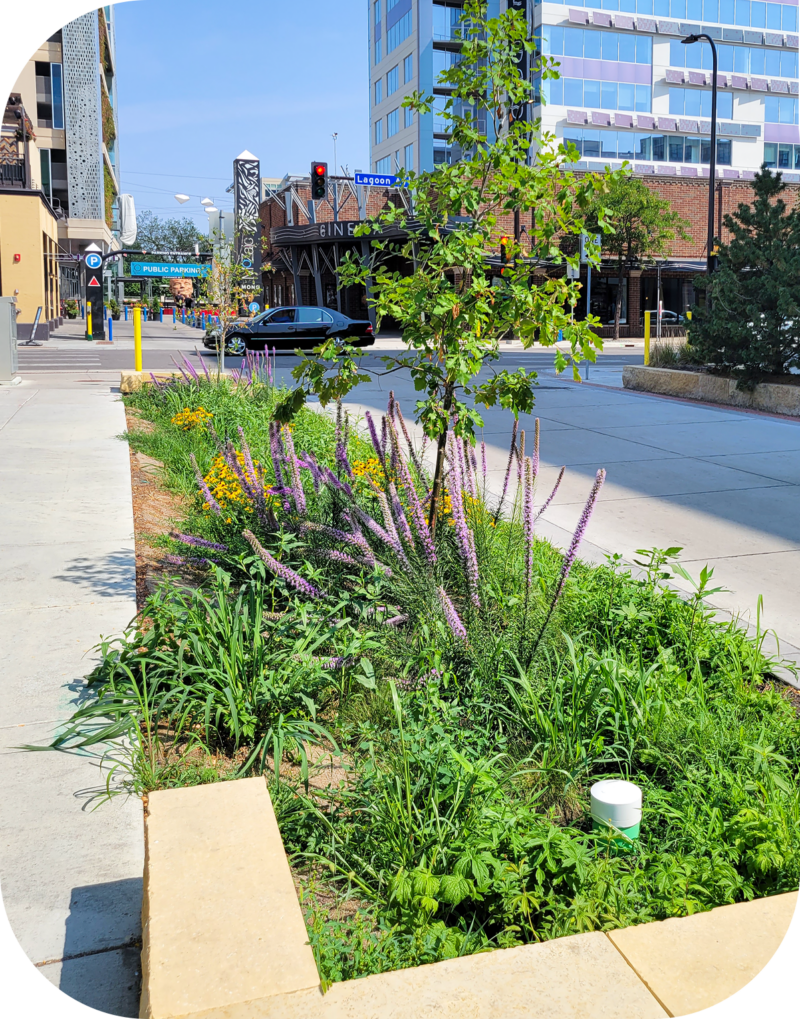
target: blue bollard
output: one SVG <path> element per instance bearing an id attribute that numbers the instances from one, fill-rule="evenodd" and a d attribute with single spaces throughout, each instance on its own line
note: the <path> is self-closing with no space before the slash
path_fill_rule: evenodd
<path id="1" fill-rule="evenodd" d="M 113 320 L 110 315 L 107 320 L 108 330 L 108 338 L 109 342 L 113 342 Z"/>
<path id="2" fill-rule="evenodd" d="M 125 304 L 124 309 L 125 320 L 127 323 L 128 319 L 128 308 Z"/>
<path id="3" fill-rule="evenodd" d="M 159 321 L 163 323 L 163 307 L 159 312 Z"/>

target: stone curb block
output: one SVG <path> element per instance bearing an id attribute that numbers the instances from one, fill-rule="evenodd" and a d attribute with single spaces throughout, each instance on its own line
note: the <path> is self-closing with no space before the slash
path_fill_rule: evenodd
<path id="1" fill-rule="evenodd" d="M 182 377 L 178 371 L 137 371 L 129 370 L 121 372 L 120 385 L 120 392 L 124 395 L 128 395 L 139 390 L 146 385 L 151 385 L 153 382 L 153 376 L 160 380 L 165 380 Z"/>
<path id="2" fill-rule="evenodd" d="M 723 405 L 796 417 L 800 417 L 800 386 L 766 383 L 758 383 L 752 393 L 737 389 L 735 380 L 724 378 L 703 373 L 655 367 L 625 365 L 623 369 L 623 387 L 631 390 L 678 397 Z"/>
<path id="3" fill-rule="evenodd" d="M 150 793 L 145 821 L 145 875 L 144 879 L 141 1019 L 427 1019 L 434 1015 L 442 1019 L 585 1019 L 590 1016 L 606 1019 L 659 1019 L 705 1008 L 730 996 L 754 978 L 774 954 L 790 925 L 798 893 L 783 894 L 685 917 L 631 927 L 607 933 L 592 932 L 336 983 L 324 995 L 264 777 Z"/>

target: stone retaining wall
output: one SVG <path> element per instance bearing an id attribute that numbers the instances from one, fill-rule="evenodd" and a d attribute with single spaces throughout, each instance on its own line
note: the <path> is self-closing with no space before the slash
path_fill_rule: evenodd
<path id="1" fill-rule="evenodd" d="M 723 405 L 757 410 L 796 417 L 800 417 L 800 386 L 766 383 L 759 383 L 752 392 L 737 389 L 735 380 L 704 373 L 664 368 L 626 365 L 623 369 L 623 386 L 628 389 L 696 400 Z"/>

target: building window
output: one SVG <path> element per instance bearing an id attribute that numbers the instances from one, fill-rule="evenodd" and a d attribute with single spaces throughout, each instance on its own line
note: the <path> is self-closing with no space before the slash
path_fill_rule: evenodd
<path id="1" fill-rule="evenodd" d="M 445 108 L 448 101 L 444 96 L 435 96 L 432 104 L 433 122 L 433 129 L 434 133 L 448 133 L 450 129 L 451 125 L 449 120 L 445 114 Z"/>
<path id="2" fill-rule="evenodd" d="M 581 158 L 619 160 L 643 160 L 661 162 L 710 164 L 710 138 L 688 137 L 676 135 L 646 134 L 635 132 L 573 128 L 567 128 L 564 132 L 564 141 L 574 144 Z M 717 164 L 730 167 L 732 156 L 731 139 L 717 139 Z"/>
<path id="3" fill-rule="evenodd" d="M 388 156 L 376 161 L 375 166 L 375 172 L 382 174 L 391 174 L 391 157 Z"/>
<path id="4" fill-rule="evenodd" d="M 383 98 L 382 93 L 382 79 L 380 79 L 375 82 L 375 94 L 374 101 L 376 106 L 380 104 Z"/>
<path id="5" fill-rule="evenodd" d="M 413 55 L 409 54 L 403 61 L 404 80 L 405 85 L 412 80 L 413 74 Z"/>
<path id="6" fill-rule="evenodd" d="M 386 121 L 387 119 L 387 138 L 397 134 L 399 130 L 399 109 L 395 109 L 387 114 Z"/>
<path id="7" fill-rule="evenodd" d="M 412 14 L 410 10 L 394 25 L 387 32 L 387 44 L 386 51 L 387 55 L 391 52 L 402 42 L 410 36 L 412 29 Z"/>
<path id="8" fill-rule="evenodd" d="M 434 149 L 433 156 L 435 165 L 450 164 L 451 162 L 451 146 L 443 142 L 437 140 L 434 144 Z"/>
<path id="9" fill-rule="evenodd" d="M 63 75 L 61 63 L 51 63 L 50 67 L 51 73 L 52 110 L 53 129 L 64 129 Z"/>
<path id="10" fill-rule="evenodd" d="M 433 40 L 440 40 L 449 41 L 457 38 L 457 31 L 463 11 L 460 7 L 442 5 L 434 2 L 432 6 L 433 14 Z"/>
<path id="11" fill-rule="evenodd" d="M 52 201 L 52 178 L 50 154 L 50 149 L 40 149 L 40 166 L 41 188 L 49 201 Z"/>
<path id="12" fill-rule="evenodd" d="M 564 78 L 542 82 L 546 101 L 552 104 L 578 108 L 582 107 L 637 112 L 649 112 L 651 108 L 651 86 L 624 83 L 595 81 L 591 80 Z"/>
<path id="13" fill-rule="evenodd" d="M 728 72 L 790 78 L 798 78 L 798 54 L 796 50 L 767 49 L 747 46 L 717 45 L 719 72 Z M 670 40 L 670 65 L 676 67 L 685 67 L 690 69 L 713 70 L 713 57 L 710 45 L 706 43 L 686 45 L 677 40 Z"/>
<path id="14" fill-rule="evenodd" d="M 602 8 L 682 21 L 724 24 L 756 28 L 765 28 L 770 31 L 796 32 L 798 23 L 798 8 L 790 4 L 745 0 L 603 0 Z M 565 6 L 593 7 L 601 5 L 588 0 L 550 0 Z"/>
<path id="15" fill-rule="evenodd" d="M 794 145 L 786 143 L 764 143 L 764 162 L 767 167 L 779 169 L 800 169 L 800 145 Z"/>
<path id="16" fill-rule="evenodd" d="M 669 111 L 671 115 L 710 118 L 712 93 L 710 89 L 706 90 L 670 87 L 669 92 Z M 729 120 L 733 118 L 732 93 L 719 92 L 717 99 L 717 113 L 720 118 Z"/>
<path id="17" fill-rule="evenodd" d="M 629 63 L 652 64 L 652 42 L 649 36 L 580 29 L 567 26 L 552 26 L 546 25 L 541 28 L 543 53 L 551 55 L 564 55 L 582 58 L 599 59 Z"/>
<path id="18" fill-rule="evenodd" d="M 377 39 L 375 42 L 375 63 L 376 65 L 380 63 L 382 59 L 382 47 L 381 40 Z"/>
<path id="19" fill-rule="evenodd" d="M 433 71 L 434 83 L 437 83 L 440 75 L 448 70 L 460 61 L 461 57 L 460 53 L 455 53 L 445 50 L 433 49 Z"/>
<path id="20" fill-rule="evenodd" d="M 381 63 L 382 55 L 382 42 L 381 7 L 381 0 L 376 0 L 373 5 L 374 19 L 374 42 L 375 64 Z"/>
<path id="21" fill-rule="evenodd" d="M 414 148 L 413 143 L 407 144 L 404 149 L 404 168 L 409 171 L 413 171 L 414 167 L 414 163 L 413 152 Z"/>
<path id="22" fill-rule="evenodd" d="M 414 111 L 408 107 L 403 107 L 403 114 L 404 128 L 410 128 L 413 124 L 413 119 Z"/>
<path id="23" fill-rule="evenodd" d="M 380 144 L 383 140 L 383 122 L 381 118 L 375 122 L 375 145 Z"/>
<path id="24" fill-rule="evenodd" d="M 386 95 L 389 96 L 394 92 L 396 92 L 400 84 L 400 68 L 396 63 L 391 70 L 386 72 Z"/>
<path id="25" fill-rule="evenodd" d="M 798 121 L 797 99 L 793 97 L 773 96 L 765 96 L 765 122 L 796 125 Z"/>

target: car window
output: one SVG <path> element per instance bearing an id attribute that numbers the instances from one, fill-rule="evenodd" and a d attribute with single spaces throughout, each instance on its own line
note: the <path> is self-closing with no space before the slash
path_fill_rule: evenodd
<path id="1" fill-rule="evenodd" d="M 295 309 L 289 308 L 282 308 L 276 310 L 268 321 L 271 323 L 280 323 L 295 322 Z"/>
<path id="2" fill-rule="evenodd" d="M 298 313 L 298 317 L 297 321 L 303 323 L 319 323 L 325 321 L 323 309 L 311 307 L 302 307 L 297 309 Z"/>
<path id="3" fill-rule="evenodd" d="M 326 311 L 322 312 L 323 321 L 329 324 L 334 322 L 333 316 Z"/>

